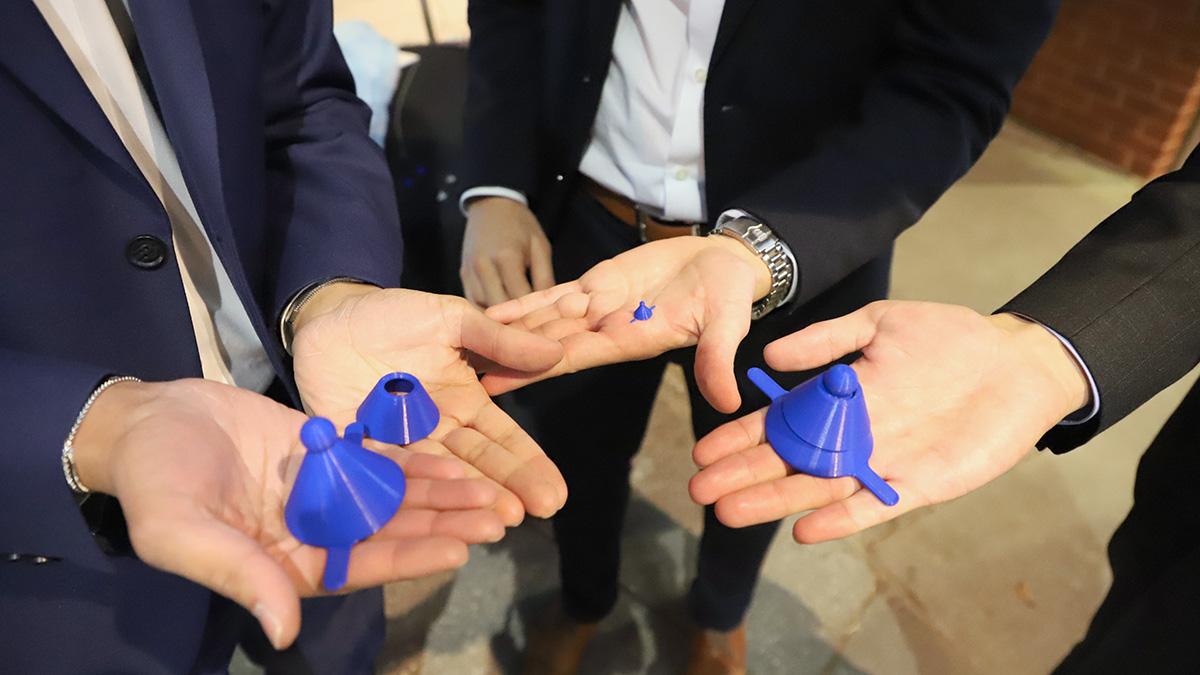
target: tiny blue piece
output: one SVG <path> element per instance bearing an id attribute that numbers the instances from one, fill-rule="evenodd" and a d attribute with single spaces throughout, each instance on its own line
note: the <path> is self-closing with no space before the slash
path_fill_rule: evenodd
<path id="1" fill-rule="evenodd" d="M 438 409 L 418 379 L 409 373 L 395 372 L 382 377 L 360 405 L 356 417 L 358 422 L 364 426 L 367 437 L 381 442 L 399 445 L 407 445 L 429 436 L 437 426 L 441 416 Z"/>
<path id="2" fill-rule="evenodd" d="M 331 421 L 321 417 L 312 417 L 301 427 L 300 438 L 307 451 L 286 504 L 284 515 L 289 530 L 301 543 L 328 549 L 322 585 L 329 591 L 336 591 L 346 583 L 350 551 L 354 544 L 371 536 L 390 520 L 402 503 L 405 494 L 406 480 L 402 469 L 388 457 L 362 447 L 362 425 L 352 424 L 347 427 L 344 438 L 339 438 Z"/>
<path id="3" fill-rule="evenodd" d="M 633 313 L 633 319 L 631 319 L 630 323 L 637 321 L 644 321 L 650 319 L 656 306 L 647 306 L 644 301 L 640 301 L 638 306 Z"/>
<path id="4" fill-rule="evenodd" d="M 824 478 L 852 476 L 886 505 L 892 506 L 899 502 L 899 494 L 868 465 L 873 449 L 873 439 L 864 397 L 855 372 L 851 367 L 839 364 L 787 392 L 760 368 L 750 368 L 748 378 L 772 400 L 765 421 L 767 441 L 781 458 L 797 471 Z"/>

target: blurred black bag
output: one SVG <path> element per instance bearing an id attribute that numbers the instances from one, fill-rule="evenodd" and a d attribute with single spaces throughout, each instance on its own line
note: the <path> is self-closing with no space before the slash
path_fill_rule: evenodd
<path id="1" fill-rule="evenodd" d="M 403 287 L 426 291 L 462 295 L 462 288 L 458 273 L 465 222 L 458 205 L 462 189 L 457 180 L 457 171 L 462 153 L 462 123 L 467 81 L 467 49 L 465 45 L 431 45 L 406 49 L 420 55 L 420 62 L 403 70 L 392 105 L 389 126 L 385 142 L 385 154 L 394 179 L 405 246 Z"/>

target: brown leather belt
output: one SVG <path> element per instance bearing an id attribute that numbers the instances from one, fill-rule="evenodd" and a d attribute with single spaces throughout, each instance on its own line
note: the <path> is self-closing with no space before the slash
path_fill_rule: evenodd
<path id="1" fill-rule="evenodd" d="M 700 223 L 666 220 L 654 217 L 646 213 L 643 207 L 635 202 L 607 188 L 584 176 L 583 181 L 584 189 L 612 215 L 621 222 L 637 229 L 642 242 L 655 241 L 668 238 L 703 234 L 704 226 Z"/>

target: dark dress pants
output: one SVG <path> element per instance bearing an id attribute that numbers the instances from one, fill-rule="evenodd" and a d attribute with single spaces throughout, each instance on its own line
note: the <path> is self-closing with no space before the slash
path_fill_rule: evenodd
<path id="1" fill-rule="evenodd" d="M 1200 491 L 1196 490 L 1200 474 L 1200 387 L 1193 387 L 1152 443 L 1139 464 L 1134 492 L 1135 504 L 1115 533 L 1108 547 L 1114 582 L 1082 640 L 1055 671 L 1062 674 L 1089 673 L 1200 673 Z"/>
<path id="2" fill-rule="evenodd" d="M 595 622 L 609 613 L 617 601 L 621 530 L 630 493 L 629 475 L 632 460 L 640 445 L 665 366 L 673 361 L 681 364 L 687 376 L 694 434 L 699 438 L 726 421 L 761 407 L 768 402 L 744 378 L 747 367 L 762 364 L 763 345 L 814 320 L 840 315 L 886 294 L 888 260 L 854 274 L 848 282 L 856 291 L 839 295 L 836 302 L 818 303 L 826 314 L 805 319 L 773 315 L 756 323 L 739 350 L 737 369 L 744 407 L 732 416 L 715 412 L 698 393 L 692 370 L 693 349 L 682 350 L 649 360 L 602 367 L 532 385 L 505 397 L 502 405 L 538 441 L 561 470 L 570 490 L 567 504 L 555 517 L 552 524 L 559 549 L 563 604 L 566 614 L 580 621 Z M 736 529 L 722 525 L 707 507 L 696 576 L 689 594 L 690 610 L 699 627 L 726 631 L 742 623 L 750 603 L 764 557 L 779 523 Z M 636 230 L 617 220 L 585 192 L 576 190 L 551 236 L 556 278 L 559 282 L 578 278 L 592 266 L 639 244 Z M 804 374 L 781 375 L 785 387 L 800 382 Z M 690 463 L 690 448 L 679 448 L 678 462 Z"/>

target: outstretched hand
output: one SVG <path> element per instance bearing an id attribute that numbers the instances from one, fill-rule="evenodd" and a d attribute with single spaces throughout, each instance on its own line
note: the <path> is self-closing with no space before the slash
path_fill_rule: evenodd
<path id="1" fill-rule="evenodd" d="M 356 286 L 347 296 L 318 307 L 310 317 L 301 317 L 294 342 L 295 374 L 304 403 L 312 413 L 330 418 L 340 427 L 354 420 L 356 409 L 381 376 L 397 370 L 416 375 L 440 410 L 441 422 L 429 437 L 496 483 L 502 490 L 496 507 L 508 524 L 518 524 L 526 512 L 546 518 L 561 508 L 566 498 L 566 485 L 558 471 L 539 446 L 493 402 L 475 374 L 485 362 L 520 371 L 540 371 L 550 368 L 561 359 L 562 349 L 556 342 L 494 322 L 461 298 L 403 290 Z"/>
<path id="2" fill-rule="evenodd" d="M 189 579 L 234 600 L 256 616 L 275 648 L 284 648 L 294 640 L 300 628 L 300 597 L 320 595 L 326 551 L 299 543 L 284 522 L 284 508 L 305 453 L 297 436 L 306 416 L 252 392 L 205 380 L 179 380 L 165 383 L 118 383 L 101 394 L 86 418 L 75 441 L 78 475 L 91 490 L 115 496 L 121 502 L 134 551 L 147 564 Z M 497 541 L 505 529 L 492 507 L 498 493 L 489 482 L 466 477 L 466 467 L 459 461 L 382 445 L 377 449 L 402 465 L 407 475 L 406 497 L 399 511 L 381 530 L 352 549 L 345 591 L 428 575 L 461 566 L 467 560 L 467 544 Z"/>
<path id="3" fill-rule="evenodd" d="M 825 479 L 796 473 L 779 458 L 764 439 L 765 409 L 721 426 L 697 443 L 693 457 L 702 470 L 691 480 L 690 493 L 699 504 L 715 504 L 718 519 L 731 527 L 744 527 L 812 510 L 794 523 L 793 534 L 797 542 L 812 543 L 844 537 L 923 506 L 951 500 L 988 483 L 1015 465 L 1047 430 L 1088 401 L 1087 380 L 1058 340 L 1044 328 L 1008 314 L 985 317 L 965 307 L 927 303 L 885 301 L 874 303 L 847 316 L 813 325 L 765 347 L 766 363 L 780 371 L 800 371 L 816 368 L 859 350 L 863 356 L 853 364 L 865 395 L 875 443 L 870 465 L 900 494 L 899 504 L 888 508 L 851 478 Z"/>
<path id="4" fill-rule="evenodd" d="M 547 370 L 529 373 L 530 369 L 491 369 L 482 381 L 491 394 L 503 393 L 531 382 L 602 365 L 651 358 L 673 349 L 696 345 L 696 380 L 703 396 L 718 410 L 731 413 L 741 405 L 733 370 L 737 347 L 749 330 L 753 302 L 767 294 L 771 280 L 767 266 L 741 243 L 725 235 L 705 237 L 678 237 L 644 244 L 598 264 L 578 279 L 492 307 L 486 312 L 491 318 L 563 343 L 563 359 Z M 631 322 L 634 311 L 642 301 L 656 308 L 650 320 Z"/>

